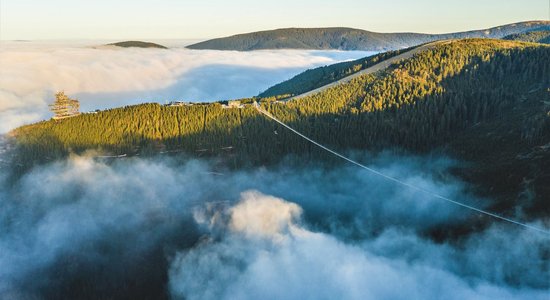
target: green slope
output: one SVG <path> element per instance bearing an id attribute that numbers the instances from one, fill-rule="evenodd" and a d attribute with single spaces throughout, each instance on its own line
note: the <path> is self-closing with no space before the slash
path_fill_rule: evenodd
<path id="1" fill-rule="evenodd" d="M 371 66 L 409 50 L 409 49 L 402 50 L 390 51 L 352 61 L 344 62 L 312 69 L 303 72 L 286 81 L 276 84 L 260 94 L 259 97 L 290 96 L 298 95 L 315 89 L 348 76 L 354 74 Z"/>
<path id="2" fill-rule="evenodd" d="M 261 104 L 269 111 L 298 130 L 331 147 L 343 151 L 368 149 L 374 151 L 396 147 L 415 154 L 437 150 L 471 163 L 455 170 L 456 174 L 478 186 L 480 192 L 499 199 L 499 210 L 517 206 L 536 213 L 549 213 L 550 188 L 547 183 L 550 176 L 550 47 L 539 44 L 494 40 L 458 40 L 424 51 L 379 73 L 359 76 L 348 83 L 336 86 L 314 95 L 282 104 L 263 99 Z M 72 152 L 80 153 L 92 149 L 114 154 L 147 154 L 163 151 L 180 151 L 192 157 L 217 157 L 235 167 L 273 163 L 288 155 L 306 156 L 312 159 L 329 160 L 329 156 L 261 116 L 250 106 L 240 109 L 224 109 L 219 103 L 203 105 L 174 107 L 146 104 L 115 109 L 93 114 L 87 114 L 59 121 L 46 121 L 15 129 L 19 157 L 15 164 L 43 163 Z"/>
<path id="3" fill-rule="evenodd" d="M 288 28 L 242 34 L 209 40 L 188 46 L 188 48 L 193 49 L 234 50 L 243 51 L 266 49 L 329 49 L 383 51 L 405 48 L 437 40 L 448 39 L 477 38 L 501 38 L 508 35 L 536 30 L 550 29 L 550 21 L 530 21 L 494 27 L 487 29 L 444 34 L 398 33 L 380 33 L 350 28 Z"/>

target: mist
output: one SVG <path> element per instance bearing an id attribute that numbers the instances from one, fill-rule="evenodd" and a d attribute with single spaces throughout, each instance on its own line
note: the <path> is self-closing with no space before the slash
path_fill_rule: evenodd
<path id="1" fill-rule="evenodd" d="M 512 225 L 498 222 L 457 239 L 437 241 L 430 237 L 432 231 L 477 223 L 480 215 L 395 185 L 360 169 L 345 165 L 328 168 L 321 165 L 298 166 L 294 163 L 236 171 L 221 169 L 217 164 L 203 160 L 177 161 L 166 157 L 146 159 L 130 158 L 107 161 L 85 156 L 72 156 L 65 160 L 33 168 L 14 182 L 2 171 L 0 181 L 0 299 L 91 298 L 255 299 L 259 298 L 350 299 L 548 299 L 550 273 L 548 238 Z M 449 175 L 448 169 L 458 163 L 444 157 L 417 157 L 383 154 L 370 158 L 369 166 L 447 197 L 481 207 L 489 205 L 492 200 L 479 198 L 470 194 L 466 185 Z M 538 220 L 534 225 L 542 227 L 550 220 Z"/>
<path id="2" fill-rule="evenodd" d="M 548 293 L 544 281 L 536 279 L 536 275 L 547 275 L 549 264 L 540 266 L 537 271 L 530 271 L 524 264 L 514 263 L 513 259 L 536 258 L 537 253 L 528 248 L 534 246 L 541 250 L 545 241 L 513 230 L 524 244 L 514 251 L 500 250 L 501 256 L 493 252 L 506 243 L 495 236 L 502 235 L 513 236 L 495 228 L 467 243 L 476 243 L 468 250 L 457 253 L 448 246 L 436 245 L 404 231 L 390 229 L 374 239 L 355 244 L 344 243 L 330 234 L 309 231 L 299 220 L 301 209 L 296 204 L 257 192 L 249 191 L 242 194 L 240 202 L 228 210 L 228 221 L 225 225 L 229 232 L 219 241 L 210 240 L 178 256 L 173 262 L 170 275 L 172 295 L 177 299 L 422 299 L 547 299 Z M 531 284 L 541 283 L 542 290 L 526 287 L 510 287 L 499 278 L 492 278 L 492 272 L 531 276 Z M 385 253 L 398 251 L 406 255 L 390 257 Z M 215 215 L 215 220 L 224 219 Z"/>
<path id="3" fill-rule="evenodd" d="M 55 92 L 64 91 L 81 102 L 81 111 L 90 111 L 146 102 L 165 102 L 174 100 L 206 102 L 255 96 L 269 87 L 290 78 L 306 69 L 352 59 L 356 59 L 374 54 L 374 52 L 354 51 L 316 51 L 282 50 L 242 52 L 231 51 L 191 50 L 183 48 L 173 48 L 168 50 L 106 47 L 93 47 L 79 43 L 3 42 L 0 48 L 0 90 L 0 134 L 19 126 L 51 117 L 47 105 L 52 102 Z"/>

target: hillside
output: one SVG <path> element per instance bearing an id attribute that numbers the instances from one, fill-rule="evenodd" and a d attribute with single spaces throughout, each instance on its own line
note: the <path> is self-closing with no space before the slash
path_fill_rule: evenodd
<path id="1" fill-rule="evenodd" d="M 278 99 L 288 101 L 306 97 L 316 94 L 338 85 L 348 83 L 358 77 L 361 76 L 382 71 L 403 60 L 408 59 L 419 53 L 437 46 L 440 43 L 449 43 L 450 39 L 443 41 L 437 41 L 406 49 L 385 52 L 380 54 L 350 62 L 345 62 L 328 66 L 321 67 L 305 71 L 288 80 L 275 85 L 269 88 L 264 92 L 259 95 L 259 97 L 265 97 L 274 96 Z"/>
<path id="2" fill-rule="evenodd" d="M 448 39 L 477 38 L 501 38 L 508 35 L 536 30 L 550 29 L 550 21 L 530 21 L 500 26 L 492 28 L 472 31 L 443 34 L 399 33 L 381 33 L 349 28 L 288 28 L 242 34 L 209 40 L 188 46 L 189 49 L 233 50 L 244 51 L 267 49 L 311 49 L 324 50 L 328 49 L 351 50 L 384 51 L 405 48 L 437 40 Z"/>
<path id="3" fill-rule="evenodd" d="M 366 69 L 376 64 L 387 60 L 409 50 L 410 49 L 390 51 L 367 57 L 352 61 L 343 62 L 331 65 L 307 70 L 299 74 L 288 80 L 275 85 L 262 92 L 258 97 L 274 97 L 276 96 L 284 98 L 291 96 L 298 95 L 307 92 L 336 81 Z"/>
<path id="4" fill-rule="evenodd" d="M 527 42 L 541 43 L 550 44 L 550 30 L 543 30 L 539 31 L 532 31 L 528 32 L 509 35 L 504 37 L 503 39 L 507 40 L 511 40 Z"/>
<path id="5" fill-rule="evenodd" d="M 454 173 L 477 187 L 477 192 L 500 200 L 494 208 L 502 212 L 515 206 L 534 214 L 549 214 L 550 187 L 547 183 L 550 177 L 550 47 L 545 45 L 497 40 L 470 39 L 443 43 L 393 65 L 381 72 L 363 75 L 314 95 L 283 103 L 273 102 L 274 98 L 261 99 L 262 106 L 298 130 L 331 147 L 342 151 L 398 149 L 413 153 L 426 153 L 438 151 L 467 162 Z M 19 168 L 32 163 L 44 163 L 67 155 L 71 152 L 80 153 L 92 149 L 108 154 L 151 155 L 158 153 L 181 153 L 186 156 L 216 158 L 234 168 L 274 163 L 290 154 L 331 162 L 331 157 L 258 114 L 253 107 L 228 109 L 215 102 L 211 104 L 174 107 L 150 104 L 125 107 L 58 121 L 46 121 L 19 128 L 12 133 L 16 138 L 19 158 L 14 161 L 14 167 Z M 335 68 L 336 73 L 344 72 Z"/>
<path id="6" fill-rule="evenodd" d="M 164 49 L 168 49 L 167 47 L 155 43 L 139 41 L 125 41 L 121 42 L 113 43 L 106 45 L 109 46 L 113 46 L 127 48 L 153 48 Z"/>

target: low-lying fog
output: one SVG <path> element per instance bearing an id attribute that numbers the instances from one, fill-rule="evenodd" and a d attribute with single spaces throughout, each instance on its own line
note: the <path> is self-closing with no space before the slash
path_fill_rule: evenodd
<path id="1" fill-rule="evenodd" d="M 427 237 L 426 233 L 447 226 L 474 223 L 480 216 L 467 210 L 399 186 L 352 166 L 343 166 L 327 169 L 319 166 L 291 167 L 287 163 L 276 167 L 233 172 L 216 170 L 207 162 L 194 160 L 179 165 L 168 159 L 123 159 L 110 163 L 75 156 L 63 161 L 35 168 L 15 183 L 3 179 L 0 188 L 0 299 L 72 299 L 76 297 L 107 298 L 242 299 L 548 299 L 550 268 L 548 238 L 513 225 L 496 222 L 487 229 L 451 242 L 438 243 Z M 491 200 L 476 198 L 467 193 L 464 184 L 446 175 L 453 162 L 445 158 L 401 157 L 381 155 L 370 164 L 374 168 L 445 196 L 481 207 L 487 205 Z"/>
<path id="2" fill-rule="evenodd" d="M 64 42 L 1 42 L 0 48 L 0 134 L 23 124 L 49 118 L 48 104 L 52 102 L 55 91 L 65 91 L 68 95 L 80 99 L 82 112 L 145 102 L 164 102 L 173 100 L 192 101 L 214 101 L 255 96 L 269 87 L 310 68 L 363 57 L 374 54 L 373 52 L 355 51 L 322 51 L 278 50 L 245 52 L 200 50 L 190 50 L 177 46 L 168 50 L 152 49 L 100 47 L 94 48 L 92 41 L 70 43 Z"/>

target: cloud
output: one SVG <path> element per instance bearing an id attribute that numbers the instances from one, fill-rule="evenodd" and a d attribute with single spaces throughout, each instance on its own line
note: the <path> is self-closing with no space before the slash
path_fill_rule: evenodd
<path id="1" fill-rule="evenodd" d="M 271 238 L 279 241 L 281 233 L 286 233 L 294 228 L 293 221 L 302 214 L 302 209 L 296 204 L 286 202 L 278 198 L 265 196 L 255 192 L 246 192 L 242 195 L 243 201 L 231 209 L 231 221 L 228 226 L 232 231 L 242 233 L 249 237 Z"/>
<path id="2" fill-rule="evenodd" d="M 201 190 L 192 184 L 180 184 L 194 177 L 195 171 L 205 169 L 198 164 L 187 165 L 187 172 L 181 173 L 162 164 L 144 161 L 134 161 L 130 163 L 110 166 L 84 157 L 74 157 L 69 160 L 33 170 L 14 185 L 4 181 L 0 190 L 0 272 L 0 298 L 7 299 L 9 295 L 20 295 L 11 299 L 31 297 L 39 289 L 41 298 L 71 298 L 68 294 L 61 296 L 46 296 L 50 289 L 56 290 L 64 287 L 70 290 L 71 278 L 88 278 L 87 285 L 97 284 L 106 287 L 109 282 L 123 284 L 133 269 L 147 268 L 153 274 L 162 273 L 163 253 L 164 247 L 179 247 L 197 238 L 193 224 L 187 221 L 192 219 L 189 208 L 205 203 Z M 162 251 L 156 267 L 147 267 L 142 264 L 157 251 Z M 135 281 L 151 282 L 150 275 L 133 277 Z M 183 237 L 174 237 L 175 231 Z"/>
<path id="3" fill-rule="evenodd" d="M 244 52 L 228 51 L 192 50 L 177 48 L 168 50 L 156 49 L 124 49 L 79 47 L 60 44 L 54 45 L 35 43 L 26 43 L 6 42 L 0 50 L 0 117 L 3 121 L 0 125 L 0 133 L 28 122 L 50 117 L 46 105 L 52 101 L 54 92 L 63 90 L 70 95 L 79 98 L 83 111 L 115 107 L 124 105 L 155 101 L 161 102 L 175 100 L 210 101 L 253 96 L 279 82 L 289 78 L 305 69 L 313 67 L 366 56 L 372 52 L 316 51 L 285 50 Z"/>
<path id="4" fill-rule="evenodd" d="M 475 221 L 477 215 L 425 195 L 408 191 L 356 168 L 339 166 L 328 169 L 322 166 L 304 166 L 292 161 L 276 166 L 237 171 L 230 171 L 204 161 L 179 162 L 166 158 L 146 159 L 132 158 L 104 161 L 88 157 L 73 156 L 66 160 L 33 168 L 19 178 L 8 177 L 8 171 L 0 173 L 0 297 L 13 299 L 44 298 L 98 298 L 144 297 L 161 298 L 171 294 L 176 298 L 252 298 L 264 293 L 265 297 L 360 298 L 480 298 L 539 299 L 548 289 L 549 267 L 547 239 L 523 229 L 498 223 L 488 229 L 446 242 L 435 242 L 430 237 L 430 231 Z M 482 206 L 487 200 L 473 197 L 464 192 L 468 188 L 445 174 L 454 162 L 444 158 L 424 157 L 399 157 L 387 154 L 371 158 L 369 165 L 407 181 L 432 189 L 444 196 Z"/>
<path id="5" fill-rule="evenodd" d="M 250 191 L 243 194 L 240 202 L 231 209 L 228 227 L 231 231 L 220 241 L 209 241 L 178 256 L 173 262 L 170 274 L 170 285 L 174 298 L 181 299 L 372 299 L 546 299 L 548 290 L 524 289 L 497 285 L 482 278 L 466 279 L 443 268 L 437 268 L 430 261 L 431 257 L 414 260 L 403 258 L 389 258 L 375 254 L 358 245 L 346 244 L 327 234 L 311 232 L 295 222 L 301 210 L 295 204 L 273 197 Z M 439 254 L 438 247 L 419 240 L 412 248 L 427 247 L 431 255 Z M 375 239 L 375 243 L 386 242 L 393 237 L 384 235 Z M 482 250 L 483 256 L 490 257 L 495 253 Z M 490 241 L 485 240 L 482 244 L 493 245 Z M 487 268 L 487 265 L 475 266 L 473 268 Z M 492 238 L 494 233 L 490 232 L 486 238 Z M 545 242 L 537 240 L 539 247 Z"/>

